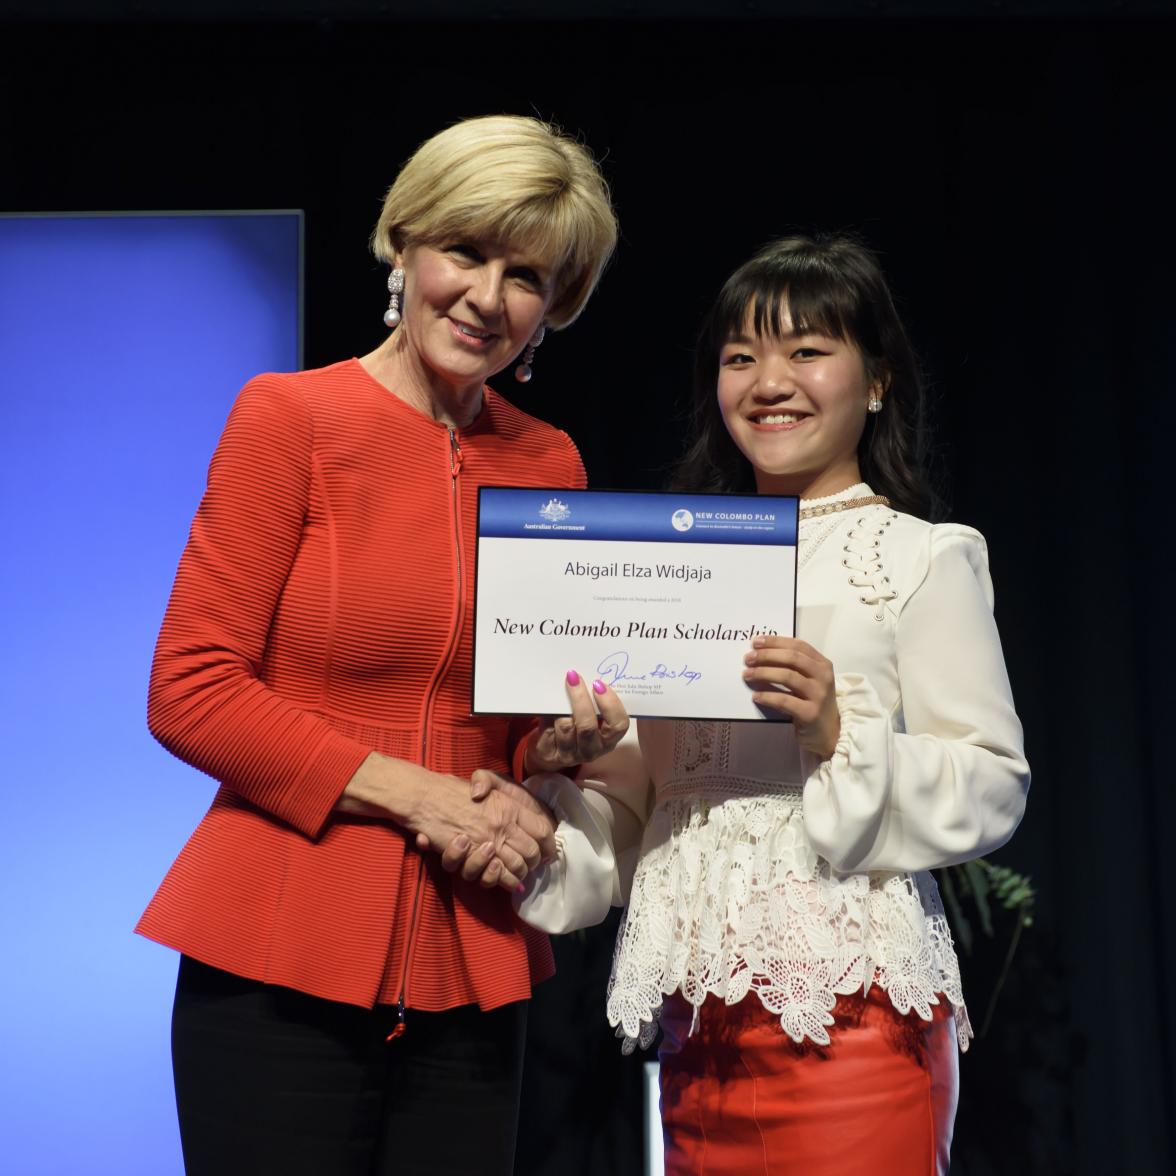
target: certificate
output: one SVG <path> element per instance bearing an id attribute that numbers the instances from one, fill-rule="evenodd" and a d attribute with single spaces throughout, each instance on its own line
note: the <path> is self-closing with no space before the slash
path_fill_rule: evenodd
<path id="1" fill-rule="evenodd" d="M 564 682 L 569 669 L 610 684 L 633 716 L 742 720 L 777 718 L 758 709 L 742 676 L 743 658 L 756 634 L 794 636 L 798 499 L 785 497 L 486 488 L 479 490 L 473 682 L 474 713 L 564 714 L 569 708 Z"/>

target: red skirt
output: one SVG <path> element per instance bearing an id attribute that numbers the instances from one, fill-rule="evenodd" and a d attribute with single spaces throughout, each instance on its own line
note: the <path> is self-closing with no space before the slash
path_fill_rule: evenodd
<path id="1" fill-rule="evenodd" d="M 894 1010 L 884 992 L 874 986 L 868 996 L 839 997 L 829 1046 L 793 1042 L 753 994 L 731 1008 L 711 996 L 702 1007 L 698 1031 L 688 1036 L 694 1009 L 678 995 L 667 999 L 661 1022 L 665 1037 L 659 1053 L 666 1176 L 743 1176 L 796 1173 L 805 1176 L 946 1176 L 958 1091 L 958 1059 L 952 1010 L 943 997 L 929 1024 L 913 1013 L 904 1017 Z"/>

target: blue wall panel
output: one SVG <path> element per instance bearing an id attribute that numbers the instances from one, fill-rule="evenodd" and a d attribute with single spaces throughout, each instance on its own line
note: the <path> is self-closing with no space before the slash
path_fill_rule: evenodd
<path id="1" fill-rule="evenodd" d="M 213 795 L 213 782 L 174 760 L 151 740 L 145 726 L 145 687 L 154 638 L 213 448 L 238 387 L 256 371 L 298 367 L 301 217 L 287 213 L 0 218 L 0 603 L 4 664 L 0 680 L 0 742 L 3 779 L 0 838 L 0 1169 L 24 1176 L 94 1174 L 161 1176 L 182 1172 L 167 1047 L 176 958 L 171 952 L 132 935 L 132 924 Z"/>

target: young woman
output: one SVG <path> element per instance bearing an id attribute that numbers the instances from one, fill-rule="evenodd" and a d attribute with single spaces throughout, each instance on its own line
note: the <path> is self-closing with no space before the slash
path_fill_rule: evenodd
<path id="1" fill-rule="evenodd" d="M 756 492 L 800 496 L 797 638 L 756 637 L 742 673 L 760 706 L 785 722 L 638 721 L 636 739 L 583 770 L 580 792 L 560 778 L 539 784 L 561 817 L 558 859 L 527 881 L 522 917 L 555 931 L 590 922 L 629 890 L 608 996 L 608 1017 L 628 1046 L 651 1043 L 659 1026 L 667 1173 L 912 1174 L 946 1171 L 957 1093 L 956 1043 L 966 1048 L 970 1033 L 955 953 L 930 870 L 993 851 L 1009 838 L 1022 816 L 1029 775 L 993 615 L 984 539 L 968 526 L 928 523 L 933 501 L 918 464 L 922 391 L 915 359 L 874 256 L 853 239 L 792 237 L 772 243 L 731 275 L 705 322 L 697 354 L 694 440 L 673 482 L 680 491 Z M 627 847 L 641 840 L 632 886 L 625 885 Z"/>

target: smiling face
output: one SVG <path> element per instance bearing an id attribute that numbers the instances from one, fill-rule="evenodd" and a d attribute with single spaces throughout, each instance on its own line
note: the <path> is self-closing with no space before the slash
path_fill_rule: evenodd
<path id="1" fill-rule="evenodd" d="M 551 302 L 554 278 L 549 268 L 531 251 L 523 247 L 492 242 L 458 240 L 437 246 L 421 244 L 408 246 L 401 259 L 405 272 L 402 321 L 393 338 L 398 348 L 405 348 L 410 368 L 432 387 L 443 386 L 460 401 L 475 398 L 485 379 L 507 366 L 520 352 L 540 325 Z"/>
<path id="2" fill-rule="evenodd" d="M 739 332 L 721 347 L 716 394 L 723 421 L 734 443 L 753 466 L 758 492 L 817 498 L 843 490 L 861 480 L 856 450 L 865 425 L 869 396 L 883 397 L 881 382 L 871 379 L 858 347 L 850 341 L 816 333 L 795 333 L 786 308 L 782 308 L 775 333 L 757 333 L 750 309 Z"/>

